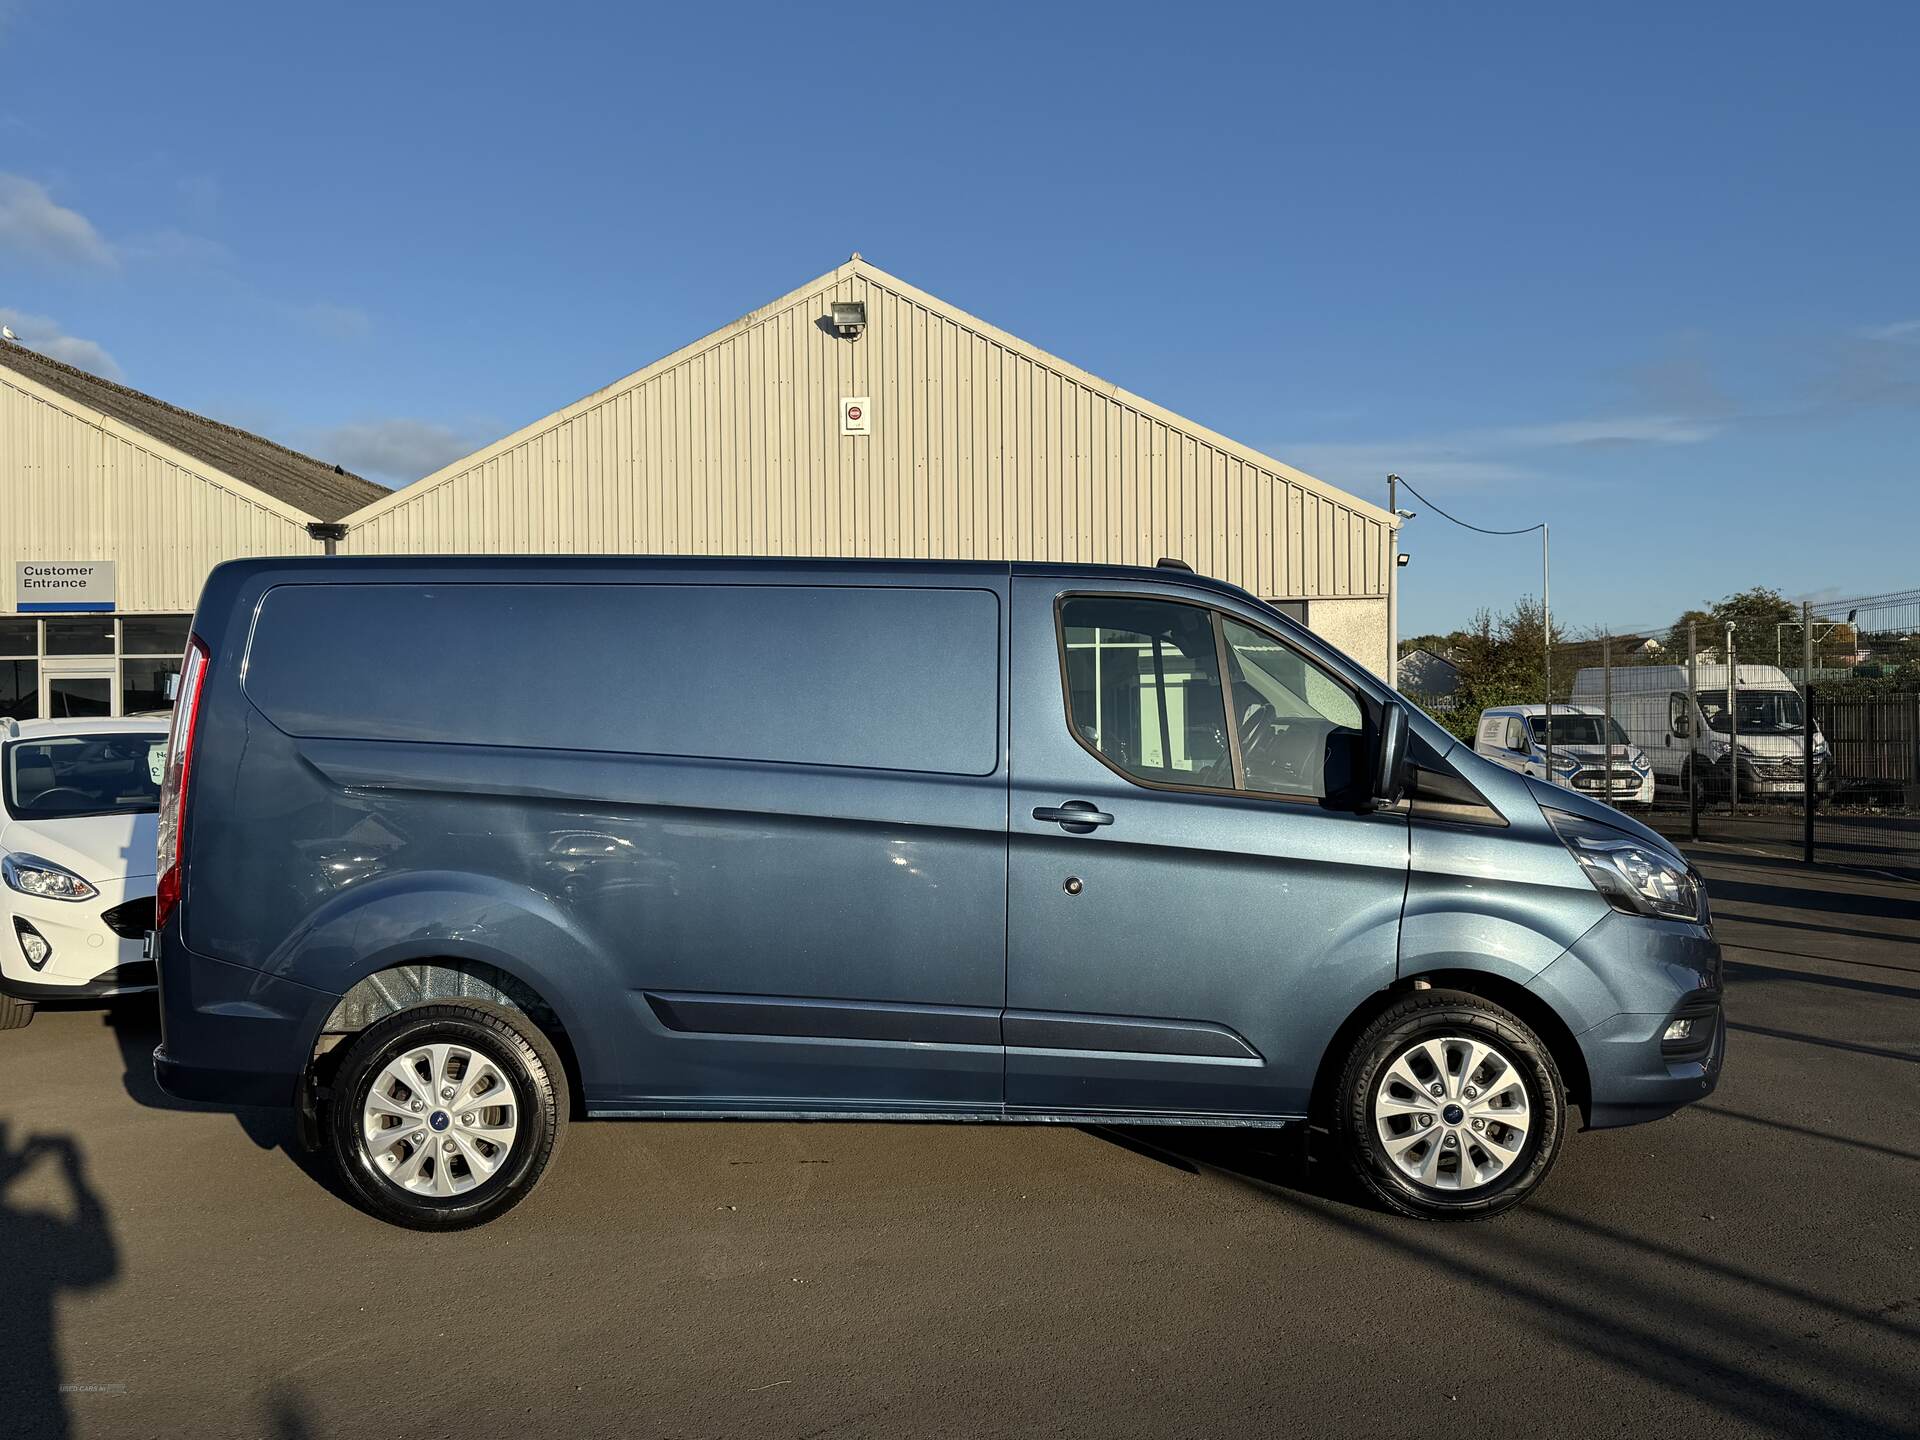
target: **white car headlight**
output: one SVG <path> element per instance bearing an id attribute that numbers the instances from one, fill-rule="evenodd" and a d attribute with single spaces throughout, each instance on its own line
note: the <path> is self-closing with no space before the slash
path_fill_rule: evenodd
<path id="1" fill-rule="evenodd" d="M 1545 812 L 1555 832 L 1613 908 L 1626 913 L 1704 923 L 1706 918 L 1705 890 L 1697 877 L 1688 867 L 1661 848 L 1635 839 L 1623 832 L 1573 814 L 1550 809 Z"/>
<path id="2" fill-rule="evenodd" d="M 7 886 L 21 893 L 41 898 L 78 902 L 98 896 L 96 887 L 64 867 L 28 854 L 10 854 L 0 859 L 0 876 Z"/>

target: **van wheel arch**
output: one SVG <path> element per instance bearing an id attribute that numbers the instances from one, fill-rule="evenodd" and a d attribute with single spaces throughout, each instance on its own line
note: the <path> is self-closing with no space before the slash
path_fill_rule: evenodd
<path id="1" fill-rule="evenodd" d="M 1310 1124 L 1319 1129 L 1329 1126 L 1342 1071 L 1356 1038 L 1378 1016 L 1416 989 L 1428 987 L 1468 992 L 1508 1010 L 1524 1022 L 1545 1042 L 1562 1076 L 1568 1097 L 1587 1115 L 1590 1108 L 1590 1081 L 1583 1054 L 1569 1027 L 1545 1000 L 1521 984 L 1484 971 L 1438 970 L 1404 978 L 1367 998 L 1341 1025 L 1328 1044 L 1317 1069 L 1309 1109 Z"/>
<path id="2" fill-rule="evenodd" d="M 540 1030 L 559 1054 L 571 1101 L 571 1118 L 583 1118 L 584 1089 L 575 1046 L 559 1013 L 531 984 L 486 962 L 450 957 L 436 957 L 398 962 L 366 975 L 343 994 L 323 1023 L 310 1056 L 302 1101 L 303 1112 L 331 1082 L 333 1072 L 349 1038 L 396 1014 L 429 1005 L 457 1003 L 494 1011 Z"/>

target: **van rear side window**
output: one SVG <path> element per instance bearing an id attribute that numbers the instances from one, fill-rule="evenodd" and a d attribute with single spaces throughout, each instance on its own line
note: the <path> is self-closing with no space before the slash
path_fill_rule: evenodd
<path id="1" fill-rule="evenodd" d="M 281 585 L 263 598 L 249 643 L 244 686 L 249 699 L 278 728 L 296 737 L 450 743 L 747 760 L 972 775 L 992 775 L 999 764 L 1000 607 L 991 590 L 890 587 L 485 583 Z"/>

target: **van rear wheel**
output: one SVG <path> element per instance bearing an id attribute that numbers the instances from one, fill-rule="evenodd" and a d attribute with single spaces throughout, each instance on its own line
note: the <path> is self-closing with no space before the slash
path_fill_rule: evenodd
<path id="1" fill-rule="evenodd" d="M 345 1184 L 369 1212 L 392 1223 L 420 1230 L 454 1230 L 488 1222 L 519 1203 L 537 1186 L 557 1148 L 569 1108 L 564 1071 L 550 1040 L 521 1013 L 493 1005 L 467 1002 L 417 1007 L 377 1023 L 353 1040 L 334 1079 L 324 1131 L 329 1152 Z"/>
<path id="2" fill-rule="evenodd" d="M 1559 1153 L 1567 1097 L 1548 1047 L 1517 1017 L 1481 997 L 1462 991 L 1415 991 L 1376 1019 L 1357 1039 L 1343 1072 L 1336 1121 L 1342 1149 L 1362 1187 L 1380 1202 L 1403 1215 L 1424 1219 L 1470 1220 L 1490 1218 L 1522 1202 L 1543 1182 Z"/>

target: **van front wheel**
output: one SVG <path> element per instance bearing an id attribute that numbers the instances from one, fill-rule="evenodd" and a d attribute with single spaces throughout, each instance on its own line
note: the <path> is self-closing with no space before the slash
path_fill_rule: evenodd
<path id="1" fill-rule="evenodd" d="M 520 1202 L 536 1187 L 557 1148 L 569 1106 L 564 1071 L 551 1043 L 523 1014 L 502 1007 L 466 1002 L 423 1006 L 402 1012 L 371 1027 L 353 1040 L 334 1079 L 324 1131 L 329 1151 L 344 1182 L 370 1213 L 396 1224 L 425 1231 L 461 1229 L 488 1222 Z"/>
<path id="2" fill-rule="evenodd" d="M 1357 1039 L 1341 1077 L 1337 1120 L 1342 1148 L 1361 1186 L 1387 1207 L 1418 1219 L 1488 1219 L 1522 1202 L 1542 1183 L 1557 1157 L 1564 1129 L 1565 1089 L 1548 1048 L 1518 1017 L 1479 996 L 1459 991 L 1415 991 L 1376 1019 Z"/>

